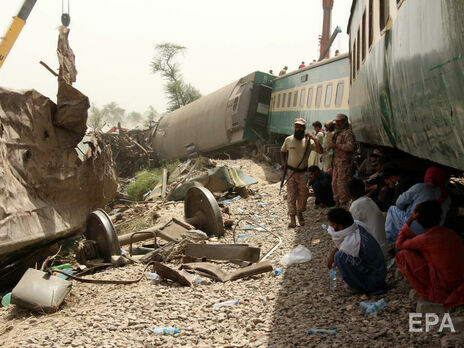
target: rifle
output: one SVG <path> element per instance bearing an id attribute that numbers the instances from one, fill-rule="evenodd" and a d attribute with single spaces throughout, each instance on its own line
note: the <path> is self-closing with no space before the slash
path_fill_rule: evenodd
<path id="1" fill-rule="evenodd" d="M 285 165 L 283 174 L 281 180 L 279 194 L 280 196 L 282 188 L 285 184 L 285 180 L 288 164 L 288 153 Z M 310 144 L 310 139 L 308 139 L 308 140 L 303 157 L 300 162 L 297 166 L 296 168 L 298 168 L 301 164 L 303 161 L 305 157 Z M 292 176 L 294 172 L 292 172 L 292 173 L 288 179 L 287 182 Z M 307 136 L 304 137 L 307 138 Z"/>
<path id="2" fill-rule="evenodd" d="M 283 173 L 281 180 L 279 194 L 280 195 L 285 182 L 286 175 L 287 169 L 288 156 L 287 155 L 287 160 L 286 160 L 284 168 Z"/>

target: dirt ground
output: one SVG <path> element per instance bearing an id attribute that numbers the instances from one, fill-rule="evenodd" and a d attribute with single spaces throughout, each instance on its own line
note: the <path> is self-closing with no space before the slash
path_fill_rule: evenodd
<path id="1" fill-rule="evenodd" d="M 283 274 L 275 275 L 271 272 L 240 280 L 223 283 L 218 283 L 205 279 L 192 288 L 180 286 L 169 281 L 153 281 L 145 279 L 134 285 L 104 285 L 73 282 L 73 287 L 64 304 L 58 312 L 50 315 L 33 313 L 13 305 L 0 309 L 0 347 L 248 347 L 373 346 L 440 346 L 443 336 L 456 337 L 447 330 L 442 333 L 431 330 L 417 333 L 409 332 L 409 313 L 415 312 L 416 300 L 409 297 L 410 287 L 407 281 L 396 273 L 396 265 L 389 270 L 388 281 L 395 287 L 381 297 L 368 300 L 385 299 L 387 306 L 375 316 L 364 316 L 359 307 L 360 302 L 369 299 L 362 295 L 346 296 L 340 278 L 336 291 L 329 291 L 329 272 L 326 265 L 326 259 L 334 244 L 321 226 L 326 220 L 327 209 L 314 209 L 314 197 L 309 198 L 305 227 L 287 229 L 285 191 L 279 196 L 279 176 L 275 168 L 247 160 L 218 162 L 238 167 L 259 180 L 259 184 L 253 186 L 254 195 L 233 201 L 229 207 L 232 219 L 240 222 L 239 228 L 246 224 L 263 224 L 279 234 L 283 240 L 282 245 L 270 256 L 275 268 L 282 267 L 278 261 L 295 246 L 302 244 L 312 252 L 312 258 L 309 262 L 283 267 Z M 111 268 L 90 277 L 101 279 L 133 279 L 143 271 L 143 265 L 130 265 L 122 268 Z M 277 242 L 276 238 L 266 232 L 253 230 L 245 243 L 260 247 L 262 256 Z M 157 223 L 173 215 L 182 216 L 183 202 L 159 208 Z M 175 335 L 157 335 L 151 330 L 158 326 L 171 326 L 181 331 Z M 321 333 L 309 335 L 309 329 L 330 329 L 337 326 L 336 335 Z M 238 305 L 213 309 L 213 304 L 228 300 L 238 300 Z M 464 308 L 457 308 L 451 312 L 451 318 L 464 317 Z M 232 233 L 229 229 L 219 243 L 232 243 Z"/>

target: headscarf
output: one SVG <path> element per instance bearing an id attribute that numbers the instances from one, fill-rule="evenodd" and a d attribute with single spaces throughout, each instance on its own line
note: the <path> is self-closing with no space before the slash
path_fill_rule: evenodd
<path id="1" fill-rule="evenodd" d="M 425 174 L 424 179 L 424 183 L 426 183 L 432 186 L 433 187 L 439 187 L 441 190 L 441 195 L 439 199 L 438 200 L 440 203 L 446 200 L 448 196 L 445 188 L 445 184 L 446 176 L 445 171 L 441 168 L 432 166 L 428 168 Z"/>
<path id="2" fill-rule="evenodd" d="M 352 225 L 342 230 L 336 231 L 331 225 L 328 229 L 328 232 L 338 249 L 355 258 L 359 258 L 359 253 L 361 240 L 358 225 L 357 223 L 353 223 Z"/>

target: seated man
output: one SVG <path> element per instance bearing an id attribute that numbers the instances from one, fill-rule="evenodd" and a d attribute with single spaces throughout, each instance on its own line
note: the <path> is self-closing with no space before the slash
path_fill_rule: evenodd
<path id="1" fill-rule="evenodd" d="M 417 205 L 414 211 L 400 231 L 396 243 L 396 247 L 399 251 L 396 256 L 396 262 L 398 267 L 419 295 L 430 301 L 444 304 L 446 310 L 464 303 L 464 247 L 462 241 L 452 230 L 439 226 L 442 213 L 442 205 L 437 201 L 426 201 Z M 427 231 L 423 234 L 416 236 L 410 227 L 415 219 Z"/>
<path id="2" fill-rule="evenodd" d="M 344 281 L 352 288 L 368 295 L 377 295 L 387 291 L 387 285 L 385 281 L 387 272 L 384 257 L 381 248 L 375 239 L 362 226 L 355 223 L 350 213 L 344 209 L 340 208 L 330 209 L 328 214 L 329 226 L 328 232 L 332 238 L 336 246 L 329 257 L 328 262 L 329 270 L 334 262 L 339 270 Z"/>
<path id="3" fill-rule="evenodd" d="M 444 169 L 436 167 L 429 167 L 426 172 L 424 178 L 424 182 L 416 184 L 408 190 L 400 195 L 396 201 L 396 205 L 389 207 L 386 220 L 385 227 L 388 242 L 394 244 L 397 238 L 400 229 L 412 214 L 416 205 L 425 201 L 432 200 L 437 200 L 441 203 L 442 213 L 440 225 L 444 224 L 446 216 L 451 204 L 451 200 L 448 196 L 445 186 L 447 179 Z M 414 220 L 410 226 L 415 235 L 425 233 L 425 229 Z"/>
<path id="4" fill-rule="evenodd" d="M 321 171 L 318 166 L 314 165 L 308 168 L 309 174 L 309 180 L 308 185 L 312 186 L 314 191 L 315 197 L 315 203 L 316 207 L 331 207 L 335 205 L 333 197 L 332 184 L 332 178 L 330 174 Z"/>
<path id="5" fill-rule="evenodd" d="M 375 202 L 370 198 L 365 196 L 365 187 L 364 182 L 358 179 L 353 179 L 349 184 L 349 189 L 352 200 L 351 206 L 349 210 L 355 220 L 361 224 L 376 240 L 380 246 L 385 257 L 387 254 L 387 248 L 385 228 L 385 217 Z"/>

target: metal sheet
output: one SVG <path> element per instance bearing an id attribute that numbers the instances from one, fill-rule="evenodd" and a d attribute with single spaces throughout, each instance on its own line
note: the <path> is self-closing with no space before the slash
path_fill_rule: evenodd
<path id="1" fill-rule="evenodd" d="M 232 244 L 194 244 L 192 243 L 187 245 L 185 255 L 196 258 L 204 258 L 212 260 L 239 260 L 253 262 L 257 262 L 260 257 L 260 248 L 252 247 L 246 245 Z"/>

